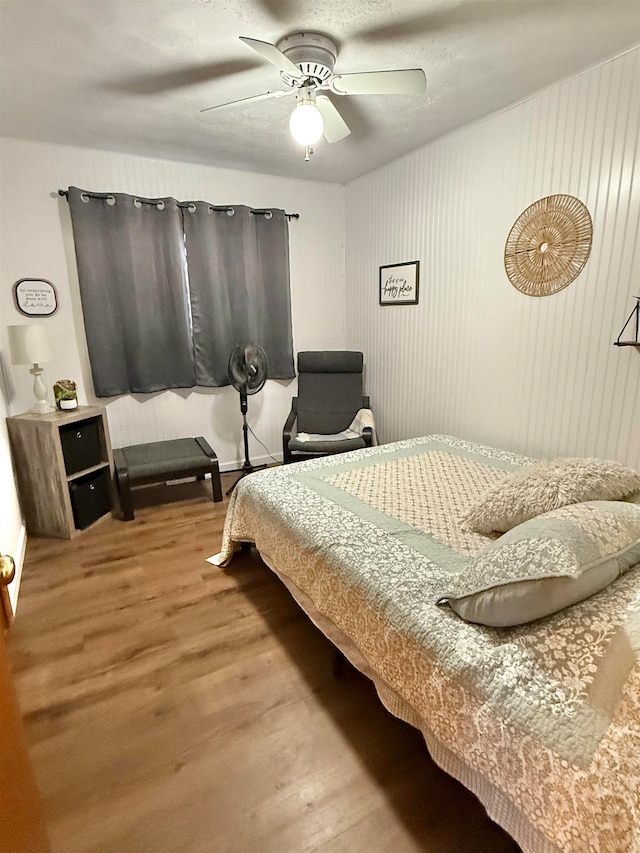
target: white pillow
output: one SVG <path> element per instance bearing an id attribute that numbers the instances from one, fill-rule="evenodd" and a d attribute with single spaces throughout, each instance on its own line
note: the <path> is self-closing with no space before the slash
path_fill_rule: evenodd
<path id="1" fill-rule="evenodd" d="M 552 460 L 542 460 L 515 472 L 507 478 L 494 486 L 477 501 L 461 519 L 463 528 L 480 533 L 505 532 L 518 525 L 543 513 L 571 504 L 595 500 L 620 500 L 633 493 L 640 491 L 640 474 L 614 461 L 589 458 L 563 458 Z"/>
<path id="2" fill-rule="evenodd" d="M 640 561 L 640 505 L 620 501 L 594 501 L 570 505 L 537 517 L 515 527 L 488 546 L 452 583 L 451 591 L 439 597 L 437 604 L 447 604 L 466 621 L 498 627 L 522 624 L 548 615 L 593 595 Z"/>

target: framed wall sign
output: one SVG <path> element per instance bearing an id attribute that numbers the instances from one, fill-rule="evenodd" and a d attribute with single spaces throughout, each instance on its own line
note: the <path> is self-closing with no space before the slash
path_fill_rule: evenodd
<path id="1" fill-rule="evenodd" d="M 381 266 L 379 272 L 379 302 L 380 306 L 393 305 L 409 305 L 418 304 L 419 288 L 419 261 L 412 261 L 399 264 L 394 264 Z"/>
<path id="2" fill-rule="evenodd" d="M 20 312 L 27 316 L 48 316 L 54 313 L 58 306 L 56 289 L 52 283 L 43 279 L 29 279 L 25 278 L 17 281 L 14 286 L 14 297 L 16 306 Z"/>

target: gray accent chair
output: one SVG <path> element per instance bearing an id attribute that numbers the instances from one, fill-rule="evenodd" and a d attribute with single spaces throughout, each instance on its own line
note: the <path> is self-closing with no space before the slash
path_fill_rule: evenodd
<path id="1" fill-rule="evenodd" d="M 353 351 L 307 351 L 298 353 L 297 361 L 298 377 L 298 396 L 293 398 L 291 410 L 283 429 L 283 458 L 284 464 L 371 446 L 373 436 L 371 428 L 365 428 L 363 436 L 338 440 L 301 441 L 296 437 L 299 432 L 326 435 L 338 433 L 348 428 L 360 408 L 370 408 L 369 397 L 363 395 L 363 353 Z"/>

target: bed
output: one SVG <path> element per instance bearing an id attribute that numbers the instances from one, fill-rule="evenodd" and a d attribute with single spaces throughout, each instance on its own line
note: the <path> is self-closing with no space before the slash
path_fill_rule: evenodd
<path id="1" fill-rule="evenodd" d="M 304 611 L 354 665 L 372 679 L 387 710 L 421 730 L 434 761 L 478 796 L 490 816 L 511 834 L 524 850 L 539 853 L 640 851 L 640 568 L 631 569 L 594 596 L 545 618 L 516 627 L 496 628 L 468 623 L 437 600 L 496 537 L 465 531 L 458 522 L 463 511 L 489 488 L 532 461 L 522 456 L 438 434 L 254 473 L 240 482 L 229 503 L 221 550 L 210 562 L 226 566 L 243 542 L 254 543 L 265 563 L 280 577 Z"/>

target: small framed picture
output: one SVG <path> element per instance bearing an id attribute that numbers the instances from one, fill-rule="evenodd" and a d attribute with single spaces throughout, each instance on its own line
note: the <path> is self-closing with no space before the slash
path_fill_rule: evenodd
<path id="1" fill-rule="evenodd" d="M 51 315 L 56 311 L 58 306 L 56 289 L 52 283 L 43 279 L 29 279 L 25 278 L 17 281 L 14 286 L 14 297 L 16 306 L 20 312 L 27 316 L 43 317 Z"/>
<path id="2" fill-rule="evenodd" d="M 379 302 L 380 306 L 393 305 L 411 305 L 418 304 L 419 290 L 419 260 L 397 264 L 393 264 L 381 266 L 379 272 Z"/>

